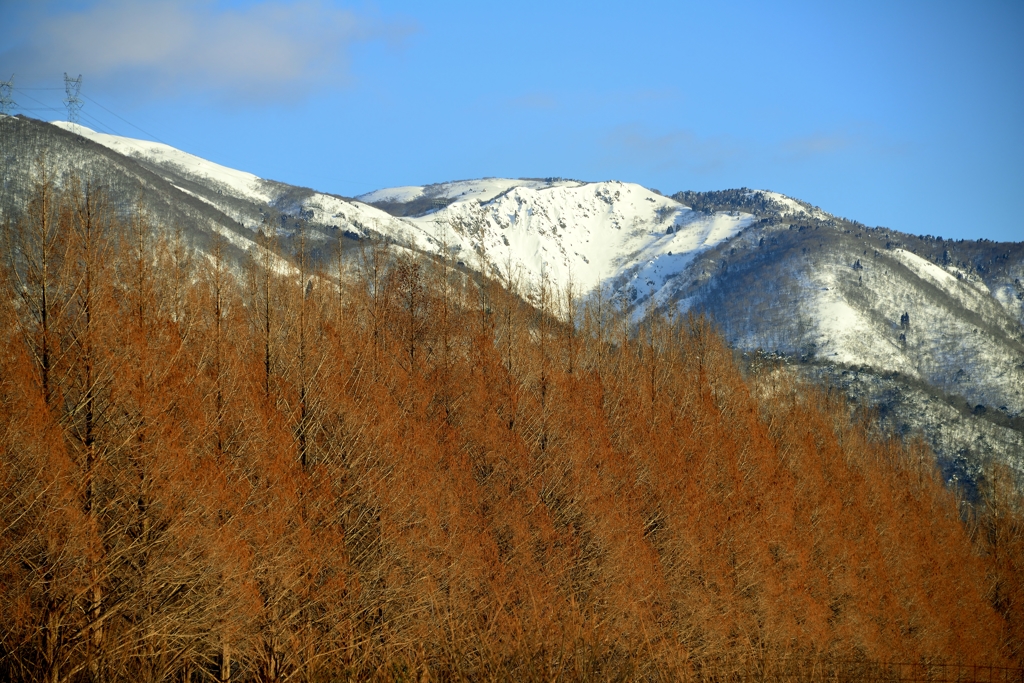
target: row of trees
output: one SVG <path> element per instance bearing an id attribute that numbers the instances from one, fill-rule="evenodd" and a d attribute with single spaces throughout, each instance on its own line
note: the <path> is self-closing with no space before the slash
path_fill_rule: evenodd
<path id="1" fill-rule="evenodd" d="M 921 447 L 878 438 L 833 395 L 794 384 L 775 371 L 744 379 L 721 340 L 703 319 L 653 317 L 637 329 L 605 299 L 541 287 L 525 293 L 511 266 L 496 280 L 467 277 L 448 262 L 368 242 L 354 259 L 312 266 L 300 233 L 296 258 L 285 264 L 269 228 L 244 267 L 232 267 L 219 247 L 197 254 L 176 232 L 150 225 L 143 213 L 119 220 L 94 188 L 69 182 L 61 192 L 42 169 L 29 208 L 5 230 L 4 293 L 0 301 L 0 675 L 9 680 L 265 681 L 423 678 L 524 679 L 714 675 L 812 659 L 822 674 L 866 662 L 1014 662 L 1022 656 L 1022 526 L 1013 486 L 998 488 L 989 512 L 967 524 Z"/>

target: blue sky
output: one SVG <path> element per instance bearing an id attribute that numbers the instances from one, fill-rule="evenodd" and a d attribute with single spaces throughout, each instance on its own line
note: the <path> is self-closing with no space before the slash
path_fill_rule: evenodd
<path id="1" fill-rule="evenodd" d="M 918 234 L 1024 241 L 1024 219 L 1018 206 L 1024 175 L 1024 10 L 1023 2 L 647 2 L 292 2 L 94 0 L 73 2 L 0 2 L 0 79 L 14 73 L 16 110 L 43 119 L 62 118 L 63 72 L 83 76 L 83 124 L 108 132 L 157 139 L 211 160 L 266 177 L 350 196 L 382 187 L 488 176 L 631 180 L 664 192 L 751 187 L 781 191 L 848 218 Z"/>

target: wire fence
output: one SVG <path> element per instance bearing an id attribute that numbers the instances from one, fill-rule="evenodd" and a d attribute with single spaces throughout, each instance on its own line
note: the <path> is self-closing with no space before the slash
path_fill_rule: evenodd
<path id="1" fill-rule="evenodd" d="M 870 683 L 1024 683 L 1024 668 L 981 664 L 955 664 L 928 662 L 898 662 L 882 663 L 857 660 L 788 659 L 751 661 L 740 663 L 717 663 L 697 665 L 687 680 L 697 683 L 749 683 L 773 681 L 791 681 L 795 683 Z"/>

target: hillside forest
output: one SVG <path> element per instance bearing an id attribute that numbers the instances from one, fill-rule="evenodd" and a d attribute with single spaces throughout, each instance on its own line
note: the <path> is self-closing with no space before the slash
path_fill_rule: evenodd
<path id="1" fill-rule="evenodd" d="M 573 288 L 525 288 L 513 267 L 491 278 L 465 273 L 442 252 L 432 257 L 367 239 L 349 253 L 313 261 L 302 234 L 286 236 L 296 252 L 285 254 L 270 223 L 244 263 L 228 260 L 220 242 L 200 252 L 172 225 L 155 225 L 141 209 L 115 211 L 96 184 L 52 177 L 40 165 L 29 207 L 4 223 L 0 342 L 0 678 L 12 681 L 206 681 L 728 679 L 739 674 L 829 676 L 905 663 L 1019 666 L 1024 656 L 1024 508 L 1014 481 L 993 468 L 976 505 L 963 503 L 936 472 L 934 457 L 920 442 L 892 439 L 833 391 L 800 383 L 772 363 L 740 367 L 708 318 L 653 314 L 636 325 L 617 302 Z"/>

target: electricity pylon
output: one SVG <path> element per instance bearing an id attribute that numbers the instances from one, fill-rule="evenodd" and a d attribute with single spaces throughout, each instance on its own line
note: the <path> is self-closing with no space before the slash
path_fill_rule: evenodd
<path id="1" fill-rule="evenodd" d="M 11 79 L 7 81 L 0 81 L 0 114 L 5 115 L 9 115 L 11 111 L 16 104 L 12 98 L 12 93 L 14 81 L 14 75 L 12 74 Z"/>
<path id="2" fill-rule="evenodd" d="M 82 102 L 79 96 L 81 87 L 82 79 L 81 75 L 73 79 L 65 72 L 64 76 L 65 88 L 67 96 L 64 101 L 68 111 L 68 121 L 72 124 L 73 132 L 78 133 L 77 129 L 79 122 L 79 111 L 82 106 Z"/>

